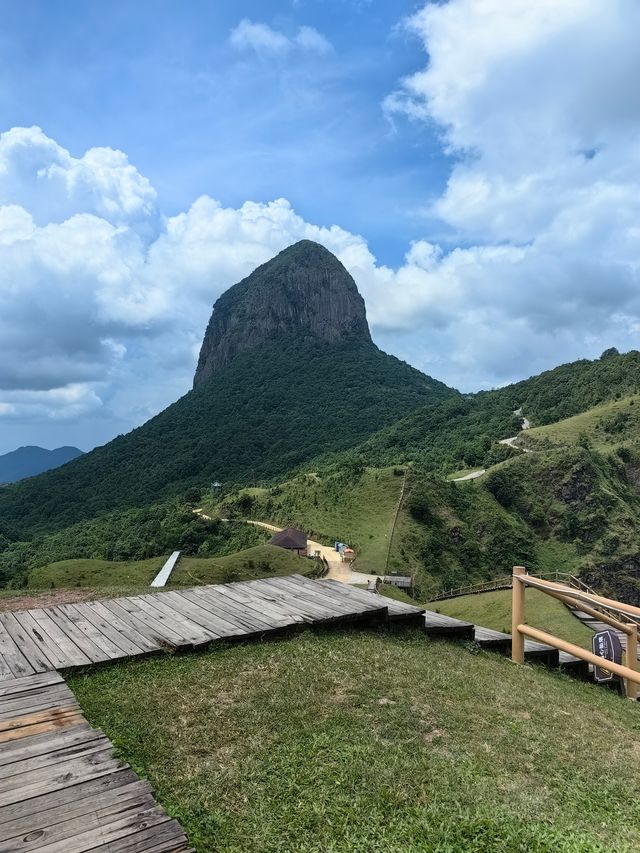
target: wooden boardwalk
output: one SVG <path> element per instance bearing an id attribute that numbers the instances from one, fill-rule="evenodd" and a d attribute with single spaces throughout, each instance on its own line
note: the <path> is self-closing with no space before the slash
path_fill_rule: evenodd
<path id="1" fill-rule="evenodd" d="M 423 609 L 384 598 L 332 581 L 312 581 L 300 575 L 27 610 L 0 614 L 0 853 L 85 853 L 184 853 L 190 850 L 182 829 L 154 800 L 148 783 L 139 779 L 131 768 L 114 758 L 111 741 L 89 725 L 58 670 L 172 650 L 196 649 L 217 641 L 246 639 L 298 628 L 364 621 L 422 621 Z"/>
<path id="2" fill-rule="evenodd" d="M 113 757 L 113 746 L 101 731 L 92 728 L 83 716 L 75 698 L 58 673 L 46 672 L 10 680 L 0 684 L 0 853 L 36 852 L 41 853 L 142 853 L 187 853 L 190 849 L 182 829 L 155 801 L 149 783 L 141 780 L 129 766 Z"/>
<path id="3" fill-rule="evenodd" d="M 159 592 L 136 596 L 0 613 L 0 682 L 47 671 L 68 669 L 170 650 L 184 650 L 201 648 L 218 641 L 250 639 L 285 630 L 335 623 L 352 623 L 364 620 L 408 621 L 420 618 L 422 609 L 371 594 L 334 581 L 316 581 L 296 575 L 252 581 Z"/>

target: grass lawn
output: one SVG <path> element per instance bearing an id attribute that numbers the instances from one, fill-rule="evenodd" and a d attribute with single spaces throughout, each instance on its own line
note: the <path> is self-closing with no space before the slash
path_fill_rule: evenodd
<path id="1" fill-rule="evenodd" d="M 636 796 L 640 730 L 639 709 L 609 692 L 539 668 L 519 667 L 494 654 L 473 654 L 462 645 L 430 642 L 417 630 L 399 633 L 346 631 L 303 634 L 262 643 L 222 646 L 205 653 L 134 661 L 67 678 L 88 718 L 114 740 L 122 757 L 150 780 L 162 805 L 181 821 L 197 853 L 408 853 L 498 852 L 577 853 L 637 850 L 640 798 Z"/>
<path id="2" fill-rule="evenodd" d="M 633 395 L 617 400 L 612 400 L 594 407 L 583 413 L 549 425 L 533 428 L 523 433 L 525 440 L 535 446 L 547 444 L 554 446 L 566 446 L 575 444 L 581 434 L 586 434 L 597 449 L 613 448 L 627 441 L 637 441 L 640 431 L 640 396 Z"/>
<path id="3" fill-rule="evenodd" d="M 148 585 L 167 559 L 168 555 L 140 561 L 111 561 L 95 559 L 74 559 L 52 563 L 44 567 L 34 569 L 29 573 L 28 588 L 36 589 L 82 587 L 123 587 Z"/>
<path id="4" fill-rule="evenodd" d="M 224 583 L 242 580 L 250 580 L 269 576 L 314 573 L 318 565 L 312 560 L 299 556 L 281 548 L 267 544 L 253 547 L 220 558 L 206 558 L 184 557 L 180 560 L 170 579 L 170 585 L 193 586 L 199 583 Z"/>
<path id="5" fill-rule="evenodd" d="M 511 599 L 512 593 L 509 589 L 476 594 L 435 602 L 428 606 L 432 609 L 447 615 L 500 631 L 511 633 Z M 592 632 L 570 613 L 562 603 L 538 590 L 526 589 L 526 621 L 530 625 L 586 648 L 591 649 Z"/>

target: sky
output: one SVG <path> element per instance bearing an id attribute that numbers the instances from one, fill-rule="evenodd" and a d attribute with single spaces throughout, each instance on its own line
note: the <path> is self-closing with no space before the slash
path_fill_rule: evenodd
<path id="1" fill-rule="evenodd" d="M 212 2 L 208 0 L 57 0 L 0 2 L 0 454 L 23 444 L 96 446 L 140 424 L 188 391 L 211 306 L 220 293 L 289 244 L 303 238 L 318 240 L 338 255 L 354 277 L 365 300 L 372 334 L 378 346 L 464 392 L 499 386 L 577 358 L 596 358 L 605 348 L 637 349 L 640 317 L 640 55 L 636 42 L 640 16 L 638 0 L 393 0 L 304 0 Z"/>

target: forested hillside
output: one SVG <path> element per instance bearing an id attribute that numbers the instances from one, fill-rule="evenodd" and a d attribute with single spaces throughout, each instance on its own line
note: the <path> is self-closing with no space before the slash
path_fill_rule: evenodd
<path id="1" fill-rule="evenodd" d="M 537 376 L 500 389 L 447 399 L 438 406 L 426 406 L 412 413 L 367 439 L 356 451 L 370 464 L 380 466 L 416 462 L 433 470 L 453 471 L 464 466 L 488 466 L 512 456 L 508 448 L 494 446 L 497 440 L 517 434 L 522 419 L 513 412 L 520 409 L 532 425 L 546 424 L 586 411 L 601 402 L 636 393 L 640 390 L 640 352 L 634 351 L 622 355 L 611 349 L 594 361 L 583 360 L 560 366 Z"/>
<path id="2" fill-rule="evenodd" d="M 380 427 L 397 420 L 398 416 L 428 401 L 454 396 L 455 392 L 369 344 L 342 344 L 333 346 L 291 342 L 244 352 L 222 373 L 205 382 L 142 427 L 87 454 L 67 466 L 0 491 L 0 531 L 9 539 L 19 539 L 38 531 L 54 530 L 118 507 L 143 506 L 196 485 L 202 486 L 214 479 L 230 484 L 281 477 L 324 451 L 351 447 Z"/>

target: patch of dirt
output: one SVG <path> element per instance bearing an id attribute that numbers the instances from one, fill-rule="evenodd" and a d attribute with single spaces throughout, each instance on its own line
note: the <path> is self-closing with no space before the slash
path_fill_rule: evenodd
<path id="1" fill-rule="evenodd" d="M 0 612 L 23 610 L 39 607 L 49 607 L 55 605 L 87 601 L 111 596 L 113 592 L 100 591 L 90 588 L 79 588 L 75 589 L 64 589 L 44 590 L 40 592 L 31 591 L 27 593 L 4 598 L 0 598 Z"/>

